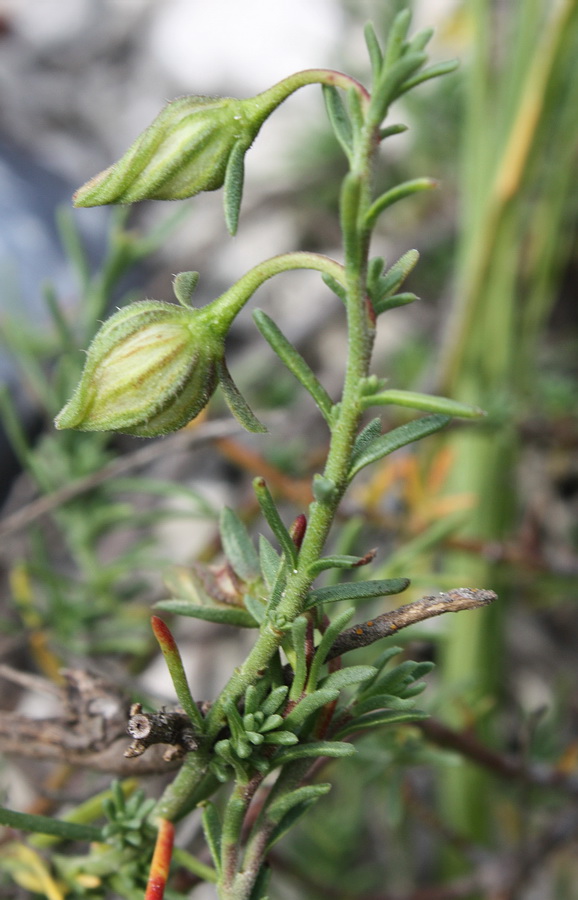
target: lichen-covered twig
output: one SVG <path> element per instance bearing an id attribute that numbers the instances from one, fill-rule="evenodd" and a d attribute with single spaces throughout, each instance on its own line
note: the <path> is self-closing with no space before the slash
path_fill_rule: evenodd
<path id="1" fill-rule="evenodd" d="M 456 588 L 444 593 L 424 597 L 412 603 L 407 604 L 362 623 L 357 624 L 342 632 L 334 643 L 326 659 L 331 660 L 349 651 L 371 645 L 376 641 L 394 634 L 401 629 L 426 619 L 446 613 L 485 607 L 497 599 L 496 593 L 490 590 L 463 588 Z"/>

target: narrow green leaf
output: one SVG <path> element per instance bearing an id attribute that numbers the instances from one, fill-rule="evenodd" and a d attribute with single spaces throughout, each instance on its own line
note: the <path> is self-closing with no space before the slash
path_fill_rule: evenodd
<path id="1" fill-rule="evenodd" d="M 397 123 L 386 127 L 382 128 L 379 133 L 382 141 L 388 138 L 405 132 L 408 130 L 408 126 L 402 123 Z"/>
<path id="2" fill-rule="evenodd" d="M 352 87 L 347 92 L 348 107 L 351 120 L 353 126 L 354 134 L 360 134 L 364 126 L 365 119 L 364 116 L 364 111 L 361 100 L 361 96 L 358 90 Z"/>
<path id="3" fill-rule="evenodd" d="M 251 614 L 246 610 L 238 607 L 228 606 L 200 606 L 191 603 L 187 600 L 171 599 L 157 602 L 154 606 L 158 609 L 180 615 L 192 617 L 215 623 L 247 628 L 256 628 L 258 624 Z"/>
<path id="4" fill-rule="evenodd" d="M 372 23 L 367 23 L 364 30 L 364 35 L 370 59 L 373 78 L 374 82 L 378 79 L 383 63 L 383 54 L 374 28 Z"/>
<path id="5" fill-rule="evenodd" d="M 376 312 L 380 311 L 380 305 L 384 298 L 398 290 L 398 289 L 418 262 L 419 258 L 419 254 L 417 250 L 411 249 L 401 256 L 388 270 L 379 281 L 373 297 Z"/>
<path id="6" fill-rule="evenodd" d="M 292 731 L 282 730 L 274 731 L 263 733 L 264 743 L 271 745 L 291 746 L 297 743 L 299 739 Z"/>
<path id="7" fill-rule="evenodd" d="M 390 27 L 384 55 L 385 67 L 391 67 L 401 56 L 411 21 L 411 11 L 408 9 L 402 9 L 395 17 Z"/>
<path id="8" fill-rule="evenodd" d="M 407 686 L 403 691 L 403 697 L 400 699 L 406 700 L 410 700 L 415 697 L 421 694 L 427 687 L 427 683 L 422 681 L 417 681 Z"/>
<path id="9" fill-rule="evenodd" d="M 398 646 L 389 647 L 379 655 L 379 657 L 372 663 L 377 670 L 377 674 L 367 682 L 361 696 L 367 696 L 371 687 L 376 683 L 377 679 L 388 662 L 396 655 L 402 652 L 402 648 Z"/>
<path id="10" fill-rule="evenodd" d="M 380 418 L 374 418 L 366 425 L 356 438 L 352 451 L 352 465 L 361 457 L 369 445 L 373 443 L 375 439 L 381 436 L 382 430 L 382 424 Z"/>
<path id="11" fill-rule="evenodd" d="M 368 261 L 367 280 L 367 287 L 370 294 L 372 295 L 375 287 L 382 275 L 385 265 L 385 261 L 383 257 L 373 257 Z"/>
<path id="12" fill-rule="evenodd" d="M 232 509 L 225 507 L 221 513 L 220 522 L 220 534 L 224 553 L 235 572 L 244 581 L 253 581 L 259 576 L 259 560 L 252 540 L 246 527 L 239 517 Z"/>
<path id="13" fill-rule="evenodd" d="M 383 98 L 389 97 L 387 105 L 388 105 L 400 96 L 400 88 L 408 79 L 424 65 L 427 60 L 427 54 L 424 52 L 405 52 L 401 58 L 386 72 L 381 89 L 383 92 Z"/>
<path id="14" fill-rule="evenodd" d="M 337 758 L 341 758 L 351 756 L 355 754 L 356 750 L 351 744 L 337 740 L 321 741 L 299 744 L 294 747 L 278 752 L 273 759 L 273 765 L 276 767 L 285 765 L 298 759 L 322 757 Z"/>
<path id="15" fill-rule="evenodd" d="M 408 578 L 394 578 L 345 583 L 315 589 L 309 593 L 305 608 L 308 609 L 319 604 L 348 600 L 357 601 L 398 594 L 406 590 L 410 583 Z"/>
<path id="16" fill-rule="evenodd" d="M 306 362 L 296 349 L 288 340 L 269 316 L 261 310 L 254 310 L 253 317 L 260 332 L 288 369 L 312 397 L 327 422 L 330 421 L 331 410 L 333 405 L 331 399 Z"/>
<path id="17" fill-rule="evenodd" d="M 353 135 L 351 122 L 339 92 L 335 87 L 327 85 L 322 86 L 323 96 L 328 117 L 334 133 L 347 158 L 351 160 L 353 141 Z"/>
<path id="18" fill-rule="evenodd" d="M 279 823 L 289 810 L 305 801 L 310 801 L 315 800 L 331 791 L 331 783 L 322 783 L 314 785 L 306 785 L 295 789 L 277 798 L 267 807 L 266 814 L 270 822 Z"/>
<path id="19" fill-rule="evenodd" d="M 230 739 L 225 739 L 217 742 L 214 746 L 215 753 L 219 756 L 234 769 L 236 779 L 240 782 L 246 782 L 249 778 L 249 765 L 244 758 L 240 759 L 239 748 L 248 755 L 250 754 L 250 748 L 247 742 L 241 748 L 237 745 L 233 748 L 232 743 Z"/>
<path id="20" fill-rule="evenodd" d="M 444 414 L 452 417 L 469 418 L 480 418 L 487 414 L 480 408 L 443 397 L 401 390 L 387 390 L 383 392 L 365 397 L 362 401 L 366 407 L 377 405 L 395 405 L 403 407 Z"/>
<path id="21" fill-rule="evenodd" d="M 248 612 L 252 615 L 256 622 L 260 624 L 264 621 L 266 614 L 266 606 L 259 598 L 249 593 L 244 595 L 243 600 L 244 605 Z"/>
<path id="22" fill-rule="evenodd" d="M 247 687 L 244 700 L 244 706 L 246 714 L 255 714 L 260 708 L 261 704 L 267 694 L 270 685 L 267 677 L 262 677 L 256 684 L 252 684 Z"/>
<path id="23" fill-rule="evenodd" d="M 363 716 L 357 717 L 349 722 L 335 734 L 336 740 L 358 731 L 385 725 L 399 724 L 404 723 L 422 720 L 429 717 L 427 713 L 420 710 L 403 711 L 389 710 L 383 710 L 375 712 L 369 713 Z"/>
<path id="24" fill-rule="evenodd" d="M 308 717 L 327 704 L 336 700 L 339 695 L 339 690 L 321 688 L 303 698 L 286 717 L 284 723 L 286 729 L 293 731 L 301 727 Z"/>
<path id="25" fill-rule="evenodd" d="M 416 294 L 409 292 L 402 293 L 391 295 L 383 300 L 378 304 L 374 306 L 376 315 L 379 315 L 389 310 L 410 304 L 420 299 Z"/>
<path id="26" fill-rule="evenodd" d="M 272 690 L 260 707 L 260 708 L 266 718 L 267 717 L 277 712 L 285 701 L 289 689 L 287 685 L 282 685 Z"/>
<path id="27" fill-rule="evenodd" d="M 389 190 L 380 196 L 371 206 L 367 212 L 365 218 L 366 227 L 372 228 L 380 214 L 385 210 L 401 200 L 416 193 L 432 189 L 437 187 L 439 183 L 435 180 L 430 178 L 418 178 L 400 184 Z"/>
<path id="28" fill-rule="evenodd" d="M 414 77 L 407 80 L 401 85 L 398 96 L 400 96 L 423 82 L 448 74 L 454 71 L 459 67 L 459 60 L 450 60 L 432 66 L 426 69 Z"/>
<path id="29" fill-rule="evenodd" d="M 267 606 L 267 615 L 272 621 L 275 617 L 275 611 L 281 600 L 283 595 L 287 580 L 288 563 L 283 556 L 282 561 L 279 567 L 275 581 L 270 590 Z"/>
<path id="30" fill-rule="evenodd" d="M 289 695 L 290 700 L 295 701 L 301 696 L 305 683 L 307 675 L 308 661 L 307 657 L 306 636 L 308 625 L 308 619 L 304 616 L 299 616 L 293 623 L 291 630 L 291 638 L 295 657 L 295 661 L 293 666 L 294 672 L 294 676 Z"/>
<path id="31" fill-rule="evenodd" d="M 377 669 L 372 666 L 363 666 L 350 666 L 332 673 L 322 682 L 322 689 L 335 689 L 340 691 L 344 688 L 352 685 L 361 683 L 371 678 L 377 673 Z"/>
<path id="32" fill-rule="evenodd" d="M 214 868 L 207 865 L 184 849 L 175 847 L 173 849 L 172 858 L 176 865 L 181 866 L 203 881 L 211 883 L 216 883 L 218 876 Z M 167 900 L 170 900 L 170 896 L 166 892 Z"/>
<path id="33" fill-rule="evenodd" d="M 265 719 L 260 727 L 260 732 L 264 735 L 268 732 L 272 731 L 279 728 L 283 723 L 283 716 L 276 714 L 271 714 Z"/>
<path id="34" fill-rule="evenodd" d="M 353 266 L 357 267 L 360 263 L 359 256 L 359 217 L 361 197 L 362 179 L 357 173 L 349 172 L 343 180 L 340 197 L 340 216 L 346 266 Z"/>
<path id="35" fill-rule="evenodd" d="M 315 577 L 323 571 L 330 569 L 352 569 L 361 565 L 367 560 L 363 557 L 348 555 L 335 555 L 321 558 L 310 566 L 308 570 L 311 576 Z"/>
<path id="36" fill-rule="evenodd" d="M 256 722 L 254 713 L 245 712 L 242 719 L 243 725 L 245 732 L 249 732 L 254 730 Z"/>
<path id="37" fill-rule="evenodd" d="M 425 62 L 428 56 L 424 53 L 413 53 L 405 55 L 390 67 L 384 66 L 381 78 L 374 88 L 372 96 L 372 105 L 375 110 L 374 116 L 380 121 L 384 119 L 390 105 L 401 93 L 401 87 Z"/>
<path id="38" fill-rule="evenodd" d="M 290 535 L 281 518 L 276 505 L 264 479 L 258 475 L 253 481 L 253 488 L 261 509 L 273 533 L 279 542 L 287 561 L 294 567 L 297 561 L 297 549 Z"/>
<path id="39" fill-rule="evenodd" d="M 385 673 L 376 681 L 371 684 L 363 693 L 363 697 L 380 693 L 385 693 L 396 695 L 403 693 L 405 687 L 414 680 L 414 673 L 418 663 L 412 660 L 406 660 Z"/>
<path id="40" fill-rule="evenodd" d="M 181 655 L 171 631 L 163 620 L 156 616 L 152 616 L 151 623 L 154 634 L 158 642 L 169 671 L 178 700 L 183 709 L 197 729 L 202 732 L 204 728 L 204 720 L 192 696 L 182 661 Z"/>
<path id="41" fill-rule="evenodd" d="M 216 871 L 220 876 L 221 870 L 221 854 L 222 824 L 219 813 L 214 803 L 210 801 L 204 801 L 202 812 L 202 825 L 206 841 L 209 848 Z"/>
<path id="42" fill-rule="evenodd" d="M 419 52 L 423 51 L 433 36 L 434 32 L 434 28 L 430 28 L 422 30 L 415 35 L 407 45 L 407 52 L 410 53 Z"/>
<path id="43" fill-rule="evenodd" d="M 102 841 L 102 829 L 94 826 L 86 825 L 39 815 L 17 812 L 0 806 L 0 825 L 6 826 L 20 830 L 52 835 L 64 840 L 96 842 Z"/>
<path id="44" fill-rule="evenodd" d="M 235 741 L 245 738 L 245 728 L 239 711 L 235 703 L 230 700 L 225 707 L 225 713 L 231 733 L 231 738 Z"/>
<path id="45" fill-rule="evenodd" d="M 442 415 L 430 415 L 400 426 L 374 440 L 356 460 L 351 469 L 349 476 L 349 481 L 364 467 L 379 460 L 400 448 L 434 433 L 446 426 L 451 420 L 452 416 Z"/>
<path id="46" fill-rule="evenodd" d="M 273 829 L 267 842 L 266 849 L 267 851 L 284 836 L 319 798 L 312 798 L 292 807 L 292 809 L 286 814 L 278 825 Z M 262 899 L 267 900 L 267 898 Z"/>
<path id="47" fill-rule="evenodd" d="M 353 607 L 336 616 L 327 628 L 323 634 L 314 656 L 311 666 L 307 686 L 307 690 L 312 691 L 316 689 L 320 671 L 327 655 L 336 638 L 349 623 L 355 611 Z"/>
<path id="48" fill-rule="evenodd" d="M 223 358 L 216 363 L 216 367 L 219 384 L 225 398 L 227 405 L 235 418 L 248 432 L 255 433 L 266 433 L 267 429 L 257 418 L 239 391 L 232 378 Z"/>
<path id="49" fill-rule="evenodd" d="M 223 198 L 225 219 L 228 231 L 232 236 L 236 235 L 242 197 L 244 180 L 244 160 L 247 147 L 240 143 L 236 143 L 230 155 L 227 164 L 224 183 L 224 193 Z"/>
<path id="50" fill-rule="evenodd" d="M 273 547 L 266 537 L 259 535 L 259 555 L 261 571 L 264 581 L 268 589 L 271 590 L 277 579 L 280 567 L 282 564 L 282 558 Z"/>
<path id="51" fill-rule="evenodd" d="M 420 678 L 424 675 L 429 674 L 435 667 L 435 663 L 431 661 L 424 661 L 416 664 L 413 674 L 414 679 Z"/>
<path id="52" fill-rule="evenodd" d="M 333 293 L 345 304 L 346 302 L 347 296 L 345 288 L 335 279 L 331 276 L 323 272 L 322 276 L 322 280 Z"/>
<path id="53" fill-rule="evenodd" d="M 360 716 L 368 712 L 379 709 L 398 710 L 408 710 L 413 708 L 415 702 L 410 698 L 402 698 L 389 694 L 383 693 L 370 696 L 361 701 L 356 702 L 354 710 L 356 715 Z"/>

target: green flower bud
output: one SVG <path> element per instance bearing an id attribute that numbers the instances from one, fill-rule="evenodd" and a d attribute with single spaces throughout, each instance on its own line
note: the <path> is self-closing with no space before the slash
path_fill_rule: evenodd
<path id="1" fill-rule="evenodd" d="M 180 429 L 199 413 L 207 404 L 217 384 L 217 364 L 222 359 L 224 338 L 204 311 L 181 307 L 161 301 L 146 300 L 131 304 L 120 310 L 105 322 L 90 346 L 80 382 L 71 398 L 55 420 L 56 428 L 74 428 L 85 431 L 118 431 L 139 436 L 158 436 Z"/>
<path id="2" fill-rule="evenodd" d="M 113 203 L 129 203 L 146 199 L 172 200 L 190 197 L 202 191 L 212 191 L 223 186 L 229 162 L 233 156 L 236 166 L 241 165 L 244 154 L 250 147 L 267 113 L 249 102 L 230 98 L 213 99 L 197 96 L 186 96 L 170 102 L 117 163 L 94 177 L 78 190 L 74 196 L 74 203 L 78 208 Z"/>

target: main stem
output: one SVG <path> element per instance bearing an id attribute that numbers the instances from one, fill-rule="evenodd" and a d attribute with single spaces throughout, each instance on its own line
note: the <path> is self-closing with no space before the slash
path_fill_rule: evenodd
<path id="1" fill-rule="evenodd" d="M 370 234 L 367 226 L 361 225 L 371 201 L 372 159 L 378 144 L 377 129 L 369 124 L 359 136 L 351 170 L 345 181 L 355 181 L 355 204 L 346 196 L 345 183 L 341 203 L 341 218 L 344 235 L 345 253 L 345 268 L 325 258 L 310 254 L 289 254 L 269 260 L 247 273 L 227 294 L 230 302 L 232 292 L 243 304 L 259 284 L 279 271 L 290 268 L 315 268 L 327 271 L 345 285 L 348 332 L 348 351 L 343 393 L 331 434 L 330 446 L 323 475 L 335 487 L 328 498 L 314 501 L 309 508 L 308 524 L 295 569 L 289 575 L 284 593 L 276 611 L 276 622 L 282 617 L 289 623 L 300 614 L 314 578 L 310 573 L 310 567 L 321 555 L 339 504 L 347 485 L 352 449 L 358 431 L 363 408 L 360 388 L 368 374 L 374 335 L 373 315 L 366 296 L 366 274 Z M 237 702 L 250 684 L 259 681 L 280 645 L 285 634 L 271 622 L 267 621 L 262 624 L 259 638 L 243 664 L 232 676 L 213 706 L 207 719 L 206 736 L 207 745 L 214 740 L 224 723 L 224 709 L 229 702 Z M 173 820 L 180 818 L 188 808 L 206 768 L 205 764 L 184 766 L 157 804 L 154 815 Z M 221 309 L 227 315 L 227 303 L 223 302 Z"/>

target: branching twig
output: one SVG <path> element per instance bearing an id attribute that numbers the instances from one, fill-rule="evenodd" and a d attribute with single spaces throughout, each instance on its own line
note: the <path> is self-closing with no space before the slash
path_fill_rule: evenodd
<path id="1" fill-rule="evenodd" d="M 203 424 L 193 430 L 185 430 L 147 445 L 133 452 L 116 459 L 102 468 L 64 486 L 50 494 L 42 496 L 6 517 L 0 521 L 0 539 L 31 524 L 35 520 L 53 511 L 64 504 L 110 480 L 127 472 L 147 465 L 161 456 L 190 448 L 190 447 L 226 437 L 239 431 L 241 426 L 227 420 L 217 420 Z"/>
<path id="2" fill-rule="evenodd" d="M 59 717 L 33 719 L 13 712 L 0 712 L 0 752 L 18 757 L 58 761 L 124 776 L 139 774 L 151 774 L 170 771 L 172 763 L 163 760 L 163 748 L 159 746 L 152 747 L 143 759 L 124 759 L 123 754 L 128 744 L 127 723 L 130 704 L 118 687 L 93 674 L 80 670 L 67 670 L 63 672 L 66 684 L 62 688 L 47 680 L 17 671 L 3 664 L 0 668 L 0 676 L 36 691 L 56 697 L 62 706 L 63 714 Z"/>
<path id="3" fill-rule="evenodd" d="M 524 760 L 505 754 L 500 753 L 479 741 L 475 735 L 468 731 L 458 731 L 449 727 L 434 717 L 415 723 L 423 732 L 427 738 L 438 746 L 455 750 L 468 759 L 500 777 L 524 781 L 539 787 L 563 789 L 567 793 L 578 796 L 578 778 L 555 768 L 542 764 L 529 764 Z"/>
<path id="4" fill-rule="evenodd" d="M 408 626 L 435 616 L 450 612 L 474 609 L 488 605 L 498 598 L 494 591 L 479 589 L 457 588 L 447 592 L 425 597 L 372 619 L 355 625 L 341 633 L 333 645 L 327 657 L 330 660 L 349 651 L 367 646 Z"/>
<path id="5" fill-rule="evenodd" d="M 465 900 L 473 895 L 482 896 L 491 900 L 515 900 L 531 876 L 550 854 L 575 841 L 578 835 L 578 814 L 573 810 L 555 817 L 529 845 L 507 853 L 485 853 L 469 874 L 457 878 L 444 884 L 416 888 L 403 893 L 396 892 L 355 893 L 357 900 Z M 282 856 L 274 851 L 269 858 L 275 867 L 314 890 L 318 897 L 334 897 L 334 889 L 320 883 L 313 870 L 299 871 Z M 353 895 L 342 891 L 339 896 L 353 900 Z"/>

